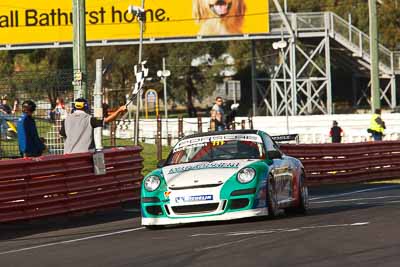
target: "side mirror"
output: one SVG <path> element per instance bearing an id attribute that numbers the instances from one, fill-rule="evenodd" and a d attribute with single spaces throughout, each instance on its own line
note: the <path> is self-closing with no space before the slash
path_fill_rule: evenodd
<path id="1" fill-rule="evenodd" d="M 166 160 L 162 159 L 164 160 L 160 160 L 157 164 L 157 168 L 161 168 L 164 167 L 164 166 L 166 162 Z"/>
<path id="2" fill-rule="evenodd" d="M 281 155 L 280 151 L 274 150 L 270 151 L 268 151 L 267 154 L 267 158 L 270 159 L 281 159 L 282 157 L 282 153 Z"/>

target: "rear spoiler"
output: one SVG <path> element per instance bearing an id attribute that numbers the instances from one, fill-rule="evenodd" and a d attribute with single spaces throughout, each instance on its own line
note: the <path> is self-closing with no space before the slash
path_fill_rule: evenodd
<path id="1" fill-rule="evenodd" d="M 276 142 L 281 142 L 296 141 L 297 144 L 299 141 L 299 135 L 297 134 L 287 134 L 289 135 L 285 135 L 271 136 L 271 138 Z"/>

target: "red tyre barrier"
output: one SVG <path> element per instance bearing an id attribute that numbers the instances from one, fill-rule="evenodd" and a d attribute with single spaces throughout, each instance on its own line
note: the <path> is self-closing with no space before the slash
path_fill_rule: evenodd
<path id="1" fill-rule="evenodd" d="M 299 158 L 302 162 L 305 168 L 308 185 L 314 185 L 338 183 L 345 183 L 385 179 L 393 179 L 400 178 L 400 141 L 385 141 L 381 142 L 371 142 L 344 144 L 305 144 L 299 145 L 285 144 L 281 145 L 281 149 L 287 154 Z"/>
<path id="2" fill-rule="evenodd" d="M 0 222 L 3 222 L 34 218 L 51 215 L 64 214 L 77 211 L 87 211 L 104 207 L 117 206 L 126 201 L 140 199 L 140 185 L 142 178 L 141 171 L 143 167 L 143 159 L 140 155 L 141 147 L 112 148 L 104 151 L 107 174 L 94 176 L 92 154 L 88 153 L 38 157 L 40 158 L 9 160 L 0 161 Z"/>

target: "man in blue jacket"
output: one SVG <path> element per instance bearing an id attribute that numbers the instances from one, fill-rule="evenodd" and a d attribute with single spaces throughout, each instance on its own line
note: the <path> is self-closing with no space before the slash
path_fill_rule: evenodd
<path id="1" fill-rule="evenodd" d="M 33 113 L 36 109 L 36 105 L 32 100 L 28 100 L 23 102 L 22 106 L 22 110 L 23 114 L 18 120 L 17 127 L 18 140 L 19 148 L 21 156 L 26 157 L 36 157 L 41 156 L 44 150 L 45 150 L 45 146 L 43 142 L 39 137 L 35 122 L 32 116 Z"/>

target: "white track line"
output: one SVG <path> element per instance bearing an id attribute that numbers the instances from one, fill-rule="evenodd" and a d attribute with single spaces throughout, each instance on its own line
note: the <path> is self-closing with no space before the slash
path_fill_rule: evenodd
<path id="1" fill-rule="evenodd" d="M 204 251 L 206 250 L 215 249 L 223 247 L 240 243 L 253 239 L 258 238 L 256 237 L 249 237 L 251 238 L 246 238 L 235 241 L 223 243 L 212 246 L 205 247 L 197 249 L 194 250 L 197 252 Z"/>
<path id="2" fill-rule="evenodd" d="M 332 228 L 343 227 L 350 227 L 365 226 L 371 224 L 368 222 L 356 222 L 358 223 L 344 224 L 322 225 L 310 226 L 306 226 L 289 229 L 278 229 L 260 230 L 248 231 L 236 232 L 214 233 L 203 233 L 190 235 L 189 237 L 213 236 L 238 236 L 268 234 L 278 233 L 289 232 L 294 232 L 303 230 L 316 229 Z"/>
<path id="3" fill-rule="evenodd" d="M 319 204 L 325 203 L 338 202 L 351 202 L 367 200 L 378 200 L 396 198 L 400 198 L 400 196 L 380 196 L 382 197 L 377 197 L 359 198 L 348 199 L 330 200 L 317 201 L 313 201 L 310 203 Z"/>
<path id="4" fill-rule="evenodd" d="M 2 255 L 21 252 L 26 251 L 32 250 L 40 248 L 48 247 L 73 243 L 83 241 L 111 236 L 125 233 L 132 232 L 140 230 L 145 229 L 145 227 L 141 227 L 137 228 L 130 229 L 114 232 L 98 235 L 91 236 L 82 238 L 69 240 L 50 243 L 35 246 L 18 249 L 8 251 L 0 252 L 0 255 Z"/>
<path id="5" fill-rule="evenodd" d="M 400 188 L 400 186 L 398 185 L 394 185 L 392 186 L 388 186 L 372 188 L 361 190 L 353 191 L 345 193 L 336 194 L 324 196 L 318 197 L 310 198 L 310 200 L 315 200 L 331 198 L 339 197 L 344 196 L 360 193 L 361 193 L 386 189 Z"/>

